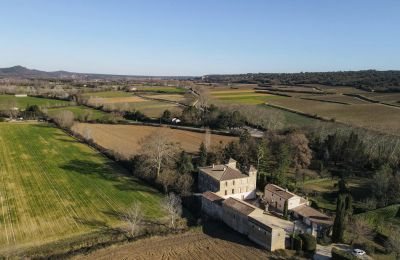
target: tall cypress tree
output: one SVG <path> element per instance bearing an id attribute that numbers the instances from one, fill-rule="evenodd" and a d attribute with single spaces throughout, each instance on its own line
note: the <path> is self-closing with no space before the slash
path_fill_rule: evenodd
<path id="1" fill-rule="evenodd" d="M 275 169 L 274 173 L 272 177 L 274 183 L 278 185 L 284 185 L 285 183 L 285 175 L 288 170 L 290 166 L 290 157 L 289 148 L 287 144 L 283 143 L 281 143 L 278 148 L 277 161 L 277 165 Z"/>
<path id="2" fill-rule="evenodd" d="M 202 142 L 199 149 L 199 166 L 203 167 L 206 166 L 207 160 L 207 150 L 205 144 Z"/>
<path id="3" fill-rule="evenodd" d="M 336 214 L 332 231 L 332 238 L 333 242 L 343 242 L 344 231 L 345 229 L 346 221 L 349 215 L 351 215 L 352 209 L 352 198 L 347 188 L 343 179 L 341 179 L 338 184 L 339 188 L 338 197 L 337 201 Z"/>
<path id="4" fill-rule="evenodd" d="M 267 180 L 267 176 L 271 176 L 272 171 L 274 162 L 272 154 L 268 145 L 266 142 L 262 142 L 258 145 L 257 150 L 257 154 L 258 160 L 257 165 L 258 175 L 260 180 L 264 185 Z"/>
<path id="5" fill-rule="evenodd" d="M 289 214 L 288 209 L 288 202 L 289 201 L 285 200 L 283 213 L 283 217 L 286 219 L 288 219 L 289 215 L 287 214 Z"/>

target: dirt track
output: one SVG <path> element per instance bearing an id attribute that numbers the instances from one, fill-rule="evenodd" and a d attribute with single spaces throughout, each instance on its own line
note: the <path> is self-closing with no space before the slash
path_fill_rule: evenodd
<path id="1" fill-rule="evenodd" d="M 264 250 L 255 247 L 251 242 L 235 233 L 229 231 L 229 239 L 221 238 L 217 236 L 206 234 L 198 230 L 192 231 L 183 234 L 164 236 L 166 237 L 154 237 L 123 245 L 102 249 L 86 256 L 79 256 L 78 259 L 168 259 L 255 259 L 269 259 L 272 255 Z"/>

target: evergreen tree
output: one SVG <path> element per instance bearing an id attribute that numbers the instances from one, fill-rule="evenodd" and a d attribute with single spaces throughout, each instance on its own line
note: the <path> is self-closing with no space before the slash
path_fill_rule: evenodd
<path id="1" fill-rule="evenodd" d="M 343 179 L 341 179 L 338 184 L 339 188 L 337 203 L 335 220 L 334 221 L 332 237 L 333 242 L 343 242 L 343 239 L 346 222 L 349 216 L 351 215 L 352 211 L 352 198 L 347 188 Z"/>
<path id="2" fill-rule="evenodd" d="M 184 151 L 182 151 L 176 164 L 176 168 L 179 173 L 182 174 L 186 174 L 191 173 L 194 169 L 192 162 L 192 158 Z"/>
<path id="3" fill-rule="evenodd" d="M 263 141 L 258 145 L 257 150 L 257 167 L 259 180 L 263 182 L 264 186 L 266 181 L 267 181 L 267 176 L 271 176 L 272 175 L 273 167 L 274 163 L 273 156 L 268 145 L 269 144 L 264 141 Z"/>
<path id="4" fill-rule="evenodd" d="M 161 120 L 164 122 L 171 122 L 172 117 L 172 113 L 168 110 L 165 110 L 162 115 Z"/>
<path id="5" fill-rule="evenodd" d="M 290 155 L 288 145 L 284 143 L 280 143 L 278 148 L 277 161 L 277 167 L 276 167 L 272 177 L 272 180 L 275 184 L 280 185 L 284 185 L 285 183 L 285 175 L 288 170 L 290 166 Z"/>
<path id="6" fill-rule="evenodd" d="M 289 217 L 288 206 L 288 202 L 289 201 L 285 200 L 283 213 L 283 217 L 286 219 L 290 218 Z"/>
<path id="7" fill-rule="evenodd" d="M 207 158 L 208 154 L 205 144 L 202 142 L 199 149 L 199 166 L 203 167 L 206 166 L 207 162 Z"/>

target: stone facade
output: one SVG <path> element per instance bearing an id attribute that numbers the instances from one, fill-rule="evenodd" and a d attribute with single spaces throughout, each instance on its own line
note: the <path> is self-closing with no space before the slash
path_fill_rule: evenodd
<path id="1" fill-rule="evenodd" d="M 286 235 L 292 228 L 292 223 L 278 218 L 274 216 L 265 214 L 261 209 L 257 208 L 252 205 L 238 199 L 230 197 L 226 199 L 211 192 L 204 192 L 202 199 L 202 212 L 211 217 L 222 221 L 236 231 L 247 236 L 251 240 L 257 244 L 270 251 L 281 249 L 285 249 Z"/>
<path id="2" fill-rule="evenodd" d="M 244 175 L 236 166 L 236 162 L 231 158 L 227 164 L 215 165 L 200 168 L 198 178 L 198 188 L 200 192 L 211 191 L 225 198 L 232 197 L 240 199 L 251 199 L 255 198 L 256 194 L 256 189 L 257 171 L 254 167 L 250 167 L 249 171 Z"/>

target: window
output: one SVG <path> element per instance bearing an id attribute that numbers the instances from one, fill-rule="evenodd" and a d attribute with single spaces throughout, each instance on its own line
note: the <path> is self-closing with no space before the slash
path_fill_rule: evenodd
<path id="1" fill-rule="evenodd" d="M 235 185 L 235 181 L 233 179 L 233 185 Z"/>
<path id="2" fill-rule="evenodd" d="M 232 189 L 232 194 L 234 194 L 234 189 Z"/>
<path id="3" fill-rule="evenodd" d="M 225 185 L 228 186 L 228 182 L 226 180 Z"/>
<path id="4" fill-rule="evenodd" d="M 225 190 L 225 195 L 227 195 L 227 190 Z"/>

